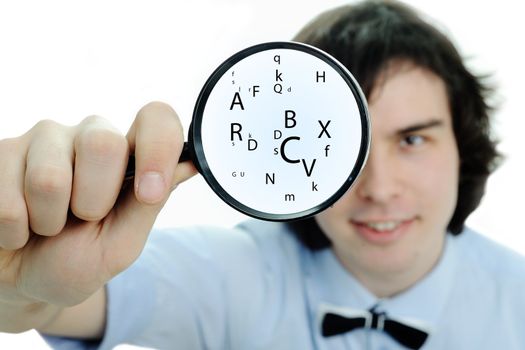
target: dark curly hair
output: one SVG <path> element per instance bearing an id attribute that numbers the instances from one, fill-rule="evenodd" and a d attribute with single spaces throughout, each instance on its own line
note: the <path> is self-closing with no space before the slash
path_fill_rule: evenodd
<path id="1" fill-rule="evenodd" d="M 349 69 L 363 89 L 365 96 L 369 96 L 380 73 L 386 69 L 388 63 L 398 59 L 410 61 L 433 72 L 445 82 L 453 123 L 453 128 L 460 158 L 460 170 L 457 205 L 448 226 L 448 231 L 455 235 L 461 233 L 466 219 L 480 203 L 488 176 L 493 172 L 499 163 L 500 157 L 490 133 L 490 114 L 494 109 L 486 102 L 492 90 L 484 82 L 485 77 L 475 76 L 466 68 L 460 55 L 450 40 L 436 28 L 427 22 L 413 9 L 399 2 L 386 0 L 380 1 L 373 0 L 339 7 L 321 14 L 299 32 L 293 40 L 315 46 L 331 54 Z M 314 250 L 326 247 L 331 244 L 313 217 L 288 223 L 292 230 L 306 246 Z"/>

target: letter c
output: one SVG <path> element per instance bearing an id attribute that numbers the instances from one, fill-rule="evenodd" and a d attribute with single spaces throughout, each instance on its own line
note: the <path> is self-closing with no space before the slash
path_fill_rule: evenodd
<path id="1" fill-rule="evenodd" d="M 293 140 L 300 140 L 300 137 L 296 136 L 292 136 L 287 138 L 282 142 L 280 150 L 281 151 L 281 155 L 284 160 L 289 163 L 299 163 L 300 161 L 299 159 L 293 160 L 288 158 L 285 153 L 285 146 L 288 141 Z"/>

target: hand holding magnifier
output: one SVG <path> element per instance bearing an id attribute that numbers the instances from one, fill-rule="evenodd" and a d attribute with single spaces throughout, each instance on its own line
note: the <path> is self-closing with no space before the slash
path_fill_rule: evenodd
<path id="1" fill-rule="evenodd" d="M 364 166 L 370 145 L 370 127 L 366 101 L 357 83 L 344 66 L 327 54 L 311 46 L 293 42 L 271 42 L 250 47 L 235 54 L 218 67 L 206 82 L 197 100 L 189 133 L 180 161 L 191 160 L 217 195 L 232 207 L 250 216 L 265 220 L 280 221 L 299 219 L 315 214 L 329 207 L 349 189 Z M 134 163 L 130 160 L 126 177 L 133 176 Z"/>

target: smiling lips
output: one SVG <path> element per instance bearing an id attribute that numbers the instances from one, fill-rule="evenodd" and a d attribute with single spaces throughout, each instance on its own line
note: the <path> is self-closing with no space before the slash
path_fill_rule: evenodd
<path id="1" fill-rule="evenodd" d="M 351 221 L 351 223 L 361 237 L 370 243 L 383 244 L 392 243 L 402 236 L 409 228 L 415 220 L 413 217 L 412 219 L 398 220 L 384 220 L 362 221 Z"/>

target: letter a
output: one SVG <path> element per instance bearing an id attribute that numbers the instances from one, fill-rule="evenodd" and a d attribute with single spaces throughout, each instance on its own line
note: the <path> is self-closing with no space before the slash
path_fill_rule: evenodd
<path id="1" fill-rule="evenodd" d="M 243 104 L 239 93 L 237 91 L 234 96 L 233 100 L 231 104 L 230 109 L 231 110 L 233 109 L 235 105 L 240 105 L 241 110 L 244 110 Z"/>

